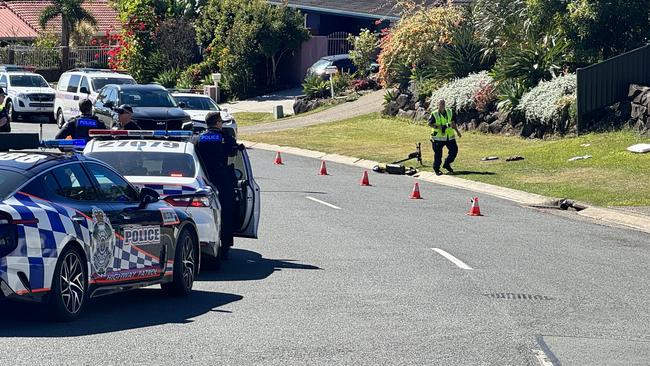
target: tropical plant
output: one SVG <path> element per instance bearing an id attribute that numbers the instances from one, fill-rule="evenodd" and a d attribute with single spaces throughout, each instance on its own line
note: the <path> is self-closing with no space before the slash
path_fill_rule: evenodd
<path id="1" fill-rule="evenodd" d="M 349 51 L 350 58 L 357 68 L 360 77 L 365 77 L 369 75 L 372 63 L 372 59 L 376 52 L 379 45 L 379 41 L 377 35 L 371 32 L 367 29 L 362 29 L 358 36 L 349 35 L 348 40 L 353 46 L 353 49 Z"/>
<path id="2" fill-rule="evenodd" d="M 465 77 L 471 73 L 489 69 L 492 65 L 494 61 L 493 56 L 484 54 L 485 45 L 481 40 L 473 18 L 473 14 L 468 11 L 465 16 L 461 24 L 454 26 L 450 25 L 451 30 L 450 33 L 451 41 L 439 47 L 431 61 L 428 65 L 424 65 L 424 69 L 428 69 L 429 78 L 433 78 L 442 81 L 446 81 L 454 78 Z"/>
<path id="3" fill-rule="evenodd" d="M 512 47 L 506 50 L 497 61 L 493 69 L 492 74 L 493 78 L 499 82 L 511 79 L 516 79 L 521 81 L 529 88 L 535 86 L 542 80 L 549 80 L 558 74 L 566 60 L 566 53 L 568 45 L 565 39 L 558 35 L 544 36 L 540 41 L 530 35 L 529 40 L 518 47 Z"/>
<path id="4" fill-rule="evenodd" d="M 334 90 L 335 95 L 340 95 L 351 87 L 352 83 L 352 78 L 350 74 L 346 73 L 340 73 L 333 76 L 332 79 Z"/>
<path id="5" fill-rule="evenodd" d="M 454 109 L 456 113 L 467 111 L 472 109 L 476 109 L 476 104 L 475 95 L 488 84 L 493 83 L 493 79 L 489 76 L 487 72 L 483 71 L 478 73 L 472 74 L 464 78 L 454 80 L 446 84 L 434 91 L 431 96 L 432 104 L 441 99 L 445 100 L 448 107 Z"/>
<path id="6" fill-rule="evenodd" d="M 308 99 L 314 99 L 326 97 L 330 91 L 330 86 L 329 82 L 316 75 L 306 77 L 302 85 L 304 93 Z"/>
<path id="7" fill-rule="evenodd" d="M 57 36 L 50 32 L 41 32 L 35 40 L 34 43 L 34 47 L 40 50 L 40 51 L 44 57 L 34 60 L 38 63 L 40 60 L 44 60 L 46 62 L 51 62 L 52 60 L 56 60 L 56 62 L 60 62 L 60 53 L 58 47 L 60 40 Z M 33 65 L 36 66 L 42 66 L 40 65 Z"/>
<path id="8" fill-rule="evenodd" d="M 84 46 L 88 45 L 92 42 L 93 38 L 97 32 L 97 27 L 85 21 L 81 21 L 77 25 L 70 34 L 70 44 L 73 46 Z"/>
<path id="9" fill-rule="evenodd" d="M 548 81 L 542 81 L 539 85 L 523 95 L 517 109 L 522 111 L 527 120 L 547 125 L 551 125 L 557 122 L 561 116 L 561 109 L 563 105 L 561 102 L 566 96 L 573 96 L 576 92 L 577 79 L 575 74 L 569 74 L 571 75 L 561 76 Z"/>
<path id="10" fill-rule="evenodd" d="M 158 75 L 154 80 L 161 85 L 166 88 L 175 88 L 180 73 L 179 69 L 170 69 L 165 71 L 164 71 Z"/>
<path id="11" fill-rule="evenodd" d="M 522 81 L 515 79 L 508 79 L 498 83 L 496 89 L 498 103 L 497 104 L 497 108 L 500 112 L 504 112 L 508 113 L 516 109 L 522 97 L 528 90 Z"/>
<path id="12" fill-rule="evenodd" d="M 476 92 L 474 95 L 474 100 L 477 111 L 484 113 L 492 110 L 494 103 L 496 100 L 496 93 L 494 83 L 484 83 Z"/>
<path id="13" fill-rule="evenodd" d="M 81 22 L 85 22 L 91 25 L 95 26 L 97 22 L 93 15 L 83 7 L 84 0 L 53 0 L 51 5 L 45 7 L 40 14 L 39 19 L 39 24 L 44 30 L 48 22 L 61 15 L 61 46 L 68 47 L 70 43 L 70 35 Z"/>
<path id="14" fill-rule="evenodd" d="M 384 95 L 384 100 L 383 105 L 387 105 L 397 100 L 398 96 L 398 91 L 390 89 L 387 89 Z"/>

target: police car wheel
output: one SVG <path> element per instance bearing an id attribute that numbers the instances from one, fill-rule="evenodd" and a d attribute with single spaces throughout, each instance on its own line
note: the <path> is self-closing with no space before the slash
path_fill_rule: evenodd
<path id="1" fill-rule="evenodd" d="M 88 283 L 85 261 L 77 248 L 69 247 L 63 251 L 55 268 L 52 284 L 52 291 L 50 301 L 52 308 L 54 317 L 58 320 L 63 321 L 69 321 L 77 319 L 84 308 Z"/>
<path id="2" fill-rule="evenodd" d="M 13 121 L 17 120 L 17 114 L 15 111 L 11 100 L 8 100 L 6 103 L 7 112 L 11 120 Z"/>
<path id="3" fill-rule="evenodd" d="M 188 230 L 184 229 L 180 234 L 177 242 L 174 260 L 173 275 L 173 279 L 171 283 L 162 284 L 161 286 L 164 291 L 172 295 L 186 295 L 191 293 L 197 268 L 197 257 L 196 244 L 194 238 Z"/>

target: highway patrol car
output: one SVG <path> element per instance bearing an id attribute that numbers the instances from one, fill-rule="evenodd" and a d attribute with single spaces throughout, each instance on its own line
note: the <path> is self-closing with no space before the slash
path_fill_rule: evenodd
<path id="1" fill-rule="evenodd" d="M 178 209 L 182 209 L 196 222 L 202 253 L 217 259 L 227 256 L 230 247 L 221 246 L 221 210 L 218 199 L 218 192 L 210 186 L 190 139 L 193 135 L 191 131 L 137 131 L 115 130 L 91 130 L 90 136 L 96 138 L 89 142 L 84 150 L 84 155 L 101 160 L 109 164 L 131 182 L 137 186 L 156 190 L 165 201 Z M 235 220 L 235 235 L 240 237 L 257 238 L 257 231 L 260 213 L 260 189 L 254 179 L 250 161 L 244 148 L 230 162 L 234 165 L 237 178 L 238 216 Z M 218 259 L 214 265 L 219 266 Z"/>
<path id="2" fill-rule="evenodd" d="M 16 150 L 28 138 L 27 146 L 39 145 L 38 134 L 0 134 L 0 167 L 0 297 L 49 302 L 57 317 L 64 320 L 72 320 L 78 317 L 89 298 L 153 284 L 161 284 L 164 291 L 176 294 L 187 294 L 191 292 L 195 274 L 199 271 L 200 255 L 196 224 L 187 214 L 158 199 L 158 193 L 149 189 L 137 189 L 106 163 L 78 154 L 53 153 L 42 151 L 5 151 L 11 143 Z M 56 140 L 44 143 L 46 147 L 79 146 L 85 144 L 84 140 Z"/>

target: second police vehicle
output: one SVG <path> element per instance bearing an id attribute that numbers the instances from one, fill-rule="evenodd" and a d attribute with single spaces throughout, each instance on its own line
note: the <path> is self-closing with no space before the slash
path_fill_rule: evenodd
<path id="1" fill-rule="evenodd" d="M 121 174 L 136 186 L 156 190 L 162 199 L 178 209 L 185 211 L 196 222 L 201 249 L 204 254 L 217 259 L 228 256 L 229 247 L 221 245 L 221 209 L 219 203 L 217 190 L 207 181 L 205 172 L 190 139 L 192 135 L 192 131 L 151 131 L 93 130 L 90 137 L 96 137 L 89 142 L 84 151 L 84 155 L 101 160 L 110 164 Z M 240 149 L 235 157 L 229 161 L 234 165 L 237 181 L 236 193 L 238 207 L 234 230 L 235 236 L 251 238 L 257 238 L 260 213 L 260 189 L 254 178 L 249 158 L 245 149 Z M 176 134 L 175 141 L 168 140 L 164 134 Z M 214 265 L 220 265 L 218 259 Z"/>
<path id="2" fill-rule="evenodd" d="M 182 295 L 190 293 L 200 265 L 200 254 L 197 228 L 193 219 L 186 213 L 159 199 L 157 192 L 144 188 L 139 190 L 104 162 L 77 154 L 54 153 L 42 151 L 9 150 L 0 153 L 0 299 L 5 298 L 48 302 L 57 317 L 64 320 L 77 319 L 89 298 L 160 283 L 164 291 Z M 39 146 L 38 134 L 0 134 L 0 150 Z M 82 140 L 55 140 L 45 143 L 45 147 L 75 146 L 86 143 Z"/>

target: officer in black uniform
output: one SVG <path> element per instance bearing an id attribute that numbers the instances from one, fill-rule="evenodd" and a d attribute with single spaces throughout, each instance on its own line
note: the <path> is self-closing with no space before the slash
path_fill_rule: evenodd
<path id="1" fill-rule="evenodd" d="M 114 124 L 113 129 L 116 130 L 141 130 L 141 128 L 136 122 L 132 120 L 133 114 L 133 109 L 129 104 L 124 104 L 115 109 L 118 114 L 118 120 L 116 124 Z"/>
<path id="2" fill-rule="evenodd" d="M 107 129 L 104 123 L 100 121 L 97 117 L 92 114 L 92 101 L 85 99 L 79 102 L 79 109 L 82 114 L 78 116 L 66 123 L 58 133 L 55 138 L 58 139 L 65 139 L 69 136 L 74 139 L 83 139 L 87 141 L 90 140 L 89 134 L 89 130 L 96 129 Z"/>
<path id="3" fill-rule="evenodd" d="M 225 133 L 222 129 L 223 122 L 219 112 L 209 112 L 205 118 L 207 130 L 194 137 L 193 141 L 197 155 L 211 185 L 218 190 L 222 213 L 222 226 L 221 230 L 222 248 L 222 256 L 227 256 L 228 250 L 233 244 L 235 218 L 237 214 L 235 197 L 236 179 L 233 165 L 228 165 L 228 158 L 236 155 L 239 148 L 235 138 Z"/>
<path id="4" fill-rule="evenodd" d="M 5 105 L 5 101 L 6 95 L 3 89 L 1 87 L 0 90 L 0 132 L 11 132 L 10 121 L 10 117 L 8 113 Z"/>

